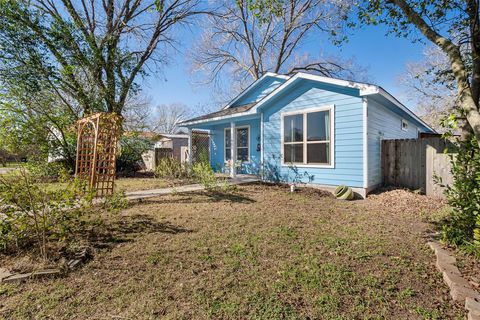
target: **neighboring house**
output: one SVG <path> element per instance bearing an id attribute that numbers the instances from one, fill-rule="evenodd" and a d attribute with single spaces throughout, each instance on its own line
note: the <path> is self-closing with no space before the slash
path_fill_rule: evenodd
<path id="1" fill-rule="evenodd" d="M 187 156 L 188 142 L 189 136 L 186 134 L 167 134 L 161 133 L 159 134 L 155 134 L 150 138 L 154 144 L 152 149 L 142 155 L 145 166 L 147 170 L 152 171 L 156 168 L 161 157 L 170 156 L 183 163 L 187 160 Z"/>
<path id="2" fill-rule="evenodd" d="M 190 133 L 193 129 L 208 130 L 210 137 L 210 159 L 212 167 L 224 171 L 229 171 L 232 176 L 237 172 L 251 174 L 261 174 L 266 180 L 293 183 L 302 182 L 327 188 L 331 188 L 343 184 L 350 186 L 363 197 L 382 182 L 381 167 L 381 139 L 392 139 L 415 138 L 421 133 L 434 133 L 433 129 L 381 87 L 370 84 L 341 80 L 303 73 L 287 76 L 269 73 L 258 80 L 220 111 L 186 121 L 181 125 L 188 128 Z M 228 170 L 231 157 L 241 162 L 237 170 Z"/>

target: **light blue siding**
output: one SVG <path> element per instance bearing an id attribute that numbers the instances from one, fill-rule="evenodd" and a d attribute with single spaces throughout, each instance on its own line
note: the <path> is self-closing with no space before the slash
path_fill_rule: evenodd
<path id="1" fill-rule="evenodd" d="M 285 79 L 269 76 L 267 76 L 258 83 L 256 83 L 249 91 L 248 88 L 244 96 L 237 100 L 231 107 L 239 106 L 259 101 L 269 94 L 279 86 L 285 82 Z"/>
<path id="2" fill-rule="evenodd" d="M 417 138 L 419 129 L 409 118 L 404 118 L 371 98 L 368 98 L 368 107 L 367 105 L 368 115 L 367 119 L 368 126 L 367 130 L 368 134 L 368 186 L 371 187 L 380 184 L 382 181 L 381 164 L 381 140 Z M 408 122 L 408 130 L 406 131 L 402 130 L 402 118 Z"/>
<path id="3" fill-rule="evenodd" d="M 243 163 L 239 173 L 250 174 L 259 174 L 260 170 L 260 153 L 257 149 L 257 146 L 260 142 L 260 119 L 256 119 L 252 120 L 235 122 L 237 127 L 249 126 L 249 147 L 250 161 L 247 163 Z M 230 123 L 227 124 L 221 124 L 213 126 L 209 128 L 211 134 L 210 151 L 210 162 L 212 167 L 217 171 L 224 172 L 225 154 L 225 129 L 230 127 Z"/>
<path id="4" fill-rule="evenodd" d="M 334 186 L 344 184 L 354 187 L 363 187 L 363 127 L 362 123 L 363 113 L 362 99 L 358 95 L 358 89 L 341 88 L 308 80 L 302 80 L 264 105 L 262 109 L 264 116 L 265 173 L 268 179 L 286 182 L 291 182 L 295 180 L 317 184 Z M 334 120 L 335 124 L 335 145 L 334 168 L 294 167 L 281 165 L 282 150 L 281 141 L 281 113 L 320 107 L 335 104 Z"/>
<path id="5" fill-rule="evenodd" d="M 280 182 L 305 182 L 314 184 L 336 186 L 342 184 L 357 188 L 374 187 L 382 182 L 381 169 L 381 139 L 417 138 L 419 131 L 431 131 L 428 127 L 401 107 L 392 98 L 376 94 L 366 97 L 368 114 L 366 125 L 364 121 L 364 101 L 359 94 L 359 89 L 330 84 L 314 80 L 297 78 L 288 87 L 272 96 L 256 109 L 252 109 L 250 114 L 214 119 L 191 127 L 199 129 L 206 129 L 210 131 L 210 157 L 212 167 L 218 171 L 224 171 L 225 155 L 225 128 L 230 128 L 230 122 L 234 121 L 237 127 L 249 125 L 249 142 L 250 161 L 241 165 L 240 173 L 257 174 L 262 172 L 267 179 Z M 334 162 L 332 168 L 324 167 L 282 165 L 283 152 L 281 122 L 282 113 L 307 111 L 312 109 L 334 105 Z M 234 107 L 260 101 L 287 80 L 281 78 L 267 76 L 250 88 L 231 106 Z M 260 135 L 261 129 L 260 118 L 263 113 L 264 166 L 261 170 L 261 151 L 256 148 L 261 139 Z M 368 181 L 364 181 L 364 154 L 368 162 L 368 171 L 365 175 Z M 407 131 L 402 130 L 401 124 L 402 118 L 408 122 L 409 126 Z M 367 141 L 364 141 L 365 126 L 367 130 Z M 366 144 L 368 149 L 364 150 Z"/>

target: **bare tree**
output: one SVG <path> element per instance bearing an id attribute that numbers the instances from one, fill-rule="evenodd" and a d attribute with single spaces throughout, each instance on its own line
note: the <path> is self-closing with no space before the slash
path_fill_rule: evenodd
<path id="1" fill-rule="evenodd" d="M 444 53 L 437 47 L 429 46 L 424 52 L 424 57 L 421 61 L 408 63 L 406 66 L 406 72 L 399 77 L 399 82 L 404 88 L 408 99 L 415 103 L 418 114 L 428 123 L 438 131 L 442 131 L 441 121 L 454 111 L 457 106 L 456 88 L 454 79 L 448 74 L 449 64 L 448 59 Z"/>
<path id="2" fill-rule="evenodd" d="M 328 36 L 341 37 L 343 22 L 351 6 L 351 1 L 303 0 L 277 1 L 272 10 L 264 10 L 256 9 L 254 5 L 262 2 L 245 0 L 233 1 L 223 0 L 220 11 L 215 15 L 210 16 L 205 20 L 204 32 L 200 40 L 192 51 L 193 71 L 205 75 L 206 83 L 222 84 L 227 75 L 229 84 L 237 85 L 242 89 L 248 84 L 264 75 L 267 71 L 288 74 L 300 71 L 308 71 L 330 76 L 343 74 L 350 78 L 354 76 L 337 58 L 327 59 L 312 56 L 304 52 L 300 52 L 302 46 L 308 39 L 323 40 Z"/>
<path id="3" fill-rule="evenodd" d="M 156 119 L 153 124 L 154 131 L 161 133 L 175 133 L 178 131 L 180 122 L 186 120 L 193 115 L 193 111 L 185 105 L 180 103 L 174 103 L 170 104 L 165 104 L 157 106 L 156 111 Z"/>
<path id="4" fill-rule="evenodd" d="M 124 120 L 123 126 L 126 130 L 131 131 L 143 131 L 152 129 L 152 124 L 153 110 L 152 99 L 150 96 L 146 96 L 142 94 L 138 94 L 130 98 L 127 102 L 125 106 L 123 114 Z"/>

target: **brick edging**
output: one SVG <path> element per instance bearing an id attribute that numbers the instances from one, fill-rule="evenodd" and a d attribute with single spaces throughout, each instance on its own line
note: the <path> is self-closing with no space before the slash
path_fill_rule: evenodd
<path id="1" fill-rule="evenodd" d="M 452 299 L 465 304 L 465 308 L 468 312 L 468 320 L 480 320 L 480 293 L 476 291 L 473 287 L 462 275 L 456 264 L 456 258 L 447 251 L 437 242 L 428 242 L 429 247 L 435 252 L 436 258 L 436 267 L 442 274 L 445 283 L 449 286 Z"/>

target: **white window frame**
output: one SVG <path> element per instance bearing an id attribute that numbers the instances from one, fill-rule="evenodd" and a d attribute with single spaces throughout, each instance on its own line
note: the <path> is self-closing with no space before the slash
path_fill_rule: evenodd
<path id="1" fill-rule="evenodd" d="M 314 168 L 335 168 L 335 120 L 334 122 L 335 114 L 335 105 L 326 105 L 321 107 L 310 108 L 289 112 L 281 113 L 281 122 L 280 126 L 281 134 L 281 166 L 311 167 Z M 307 164 L 307 146 L 309 142 L 307 140 L 308 129 L 307 126 L 307 113 L 321 112 L 322 111 L 329 111 L 330 119 L 330 160 L 328 164 Z M 296 162 L 290 163 L 284 163 L 284 118 L 287 116 L 297 115 L 302 113 L 303 117 L 303 139 L 302 143 L 303 147 L 303 163 Z M 313 143 L 326 143 L 324 142 L 310 142 Z"/>
<path id="2" fill-rule="evenodd" d="M 409 127 L 409 123 L 404 119 L 402 119 L 401 122 L 401 129 L 404 131 L 408 131 Z M 404 123 L 407 126 L 405 127 L 404 128 Z"/>
<path id="3" fill-rule="evenodd" d="M 249 160 L 241 162 L 246 164 L 250 163 L 250 125 L 245 125 L 241 126 L 235 126 L 235 130 L 248 128 L 247 143 L 247 149 L 248 159 Z M 231 130 L 231 128 L 229 127 L 225 127 L 224 130 L 224 164 L 227 160 L 226 157 L 226 153 L 227 147 L 225 142 L 227 135 L 227 130 Z M 237 156 L 238 154 L 238 149 L 241 148 L 246 148 L 244 147 L 238 147 L 238 144 L 236 144 L 237 152 Z M 235 140 L 237 138 L 236 133 L 235 131 Z M 228 137 L 230 140 L 230 135 Z"/>

